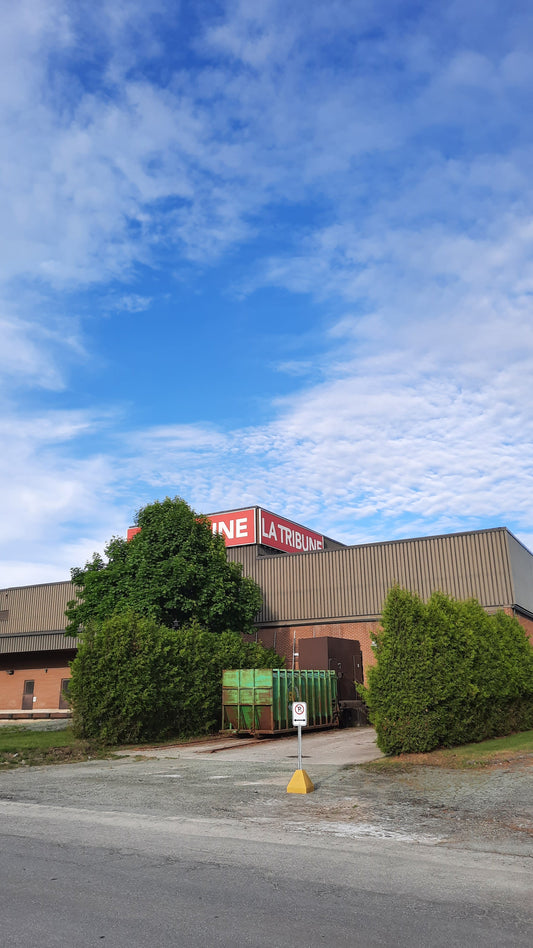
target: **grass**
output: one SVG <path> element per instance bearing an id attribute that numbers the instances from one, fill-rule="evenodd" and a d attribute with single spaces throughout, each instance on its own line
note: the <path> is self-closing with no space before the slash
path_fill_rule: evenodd
<path id="1" fill-rule="evenodd" d="M 84 740 L 75 738 L 71 727 L 57 730 L 36 730 L 20 725 L 6 725 L 0 727 L 0 771 L 19 767 L 82 761 L 90 759 L 107 759 L 120 757 L 121 746 L 103 746 L 94 741 Z M 197 737 L 168 739 L 158 742 L 149 742 L 147 746 L 164 746 L 170 743 L 189 743 L 193 741 L 210 740 L 212 735 Z M 122 747 L 130 752 L 133 747 L 142 751 L 143 743 L 130 744 Z"/>
<path id="2" fill-rule="evenodd" d="M 443 748 L 427 753 L 417 754 L 413 753 L 384 758 L 360 766 L 367 770 L 377 772 L 408 770 L 415 766 L 429 766 L 456 769 L 498 767 L 504 764 L 520 766 L 533 764 L 533 729 L 515 734 L 451 748 Z"/>
<path id="3" fill-rule="evenodd" d="M 38 731 L 15 725 L 0 727 L 0 770 L 10 769 L 19 766 L 81 761 L 93 758 L 104 758 L 112 756 L 112 752 L 107 748 L 98 747 L 90 741 L 75 739 L 71 728 L 51 731 L 46 730 Z"/>
<path id="4" fill-rule="evenodd" d="M 457 748 L 449 749 L 448 753 L 453 753 L 464 759 L 474 759 L 478 757 L 480 753 L 484 757 L 512 753 L 533 753 L 533 730 L 532 730 L 503 737 L 495 738 L 476 744 L 468 744 Z"/>
<path id="5" fill-rule="evenodd" d="M 0 730 L 0 753 L 11 752 L 15 751 L 20 753 L 26 750 L 48 749 L 53 746 L 58 747 L 63 747 L 72 743 L 74 739 L 71 728 L 55 730 L 35 730 L 22 726 L 12 725 L 14 726 L 3 726 Z"/>

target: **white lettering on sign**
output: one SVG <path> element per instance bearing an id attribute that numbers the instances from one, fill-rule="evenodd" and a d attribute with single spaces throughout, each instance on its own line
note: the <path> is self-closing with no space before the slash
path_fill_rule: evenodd
<path id="1" fill-rule="evenodd" d="M 234 539 L 234 531 L 235 523 L 232 519 L 228 524 L 221 520 L 218 525 L 213 523 L 213 533 L 219 533 L 223 534 L 226 538 L 230 539 Z"/>
<path id="2" fill-rule="evenodd" d="M 255 513 L 254 508 L 245 510 L 229 511 L 222 514 L 207 515 L 211 523 L 211 527 L 213 534 L 219 534 L 223 536 L 226 546 L 233 546 L 254 543 L 256 542 Z"/>
<path id="3" fill-rule="evenodd" d="M 260 541 L 268 546 L 288 552 L 309 552 L 323 549 L 323 537 L 305 528 L 289 522 L 266 511 L 261 511 L 261 536 Z"/>
<path id="4" fill-rule="evenodd" d="M 231 520 L 228 522 L 221 520 L 212 524 L 212 530 L 214 534 L 219 533 L 223 535 L 228 539 L 232 539 L 236 538 L 243 539 L 248 539 L 248 526 L 246 518 L 240 518 L 236 520 Z"/>
<path id="5" fill-rule="evenodd" d="M 323 537 L 315 532 L 263 509 L 259 511 L 256 528 L 256 508 L 241 509 L 206 515 L 211 522 L 213 533 L 222 535 L 227 546 L 261 543 L 274 549 L 289 553 L 304 553 L 322 550 L 324 545 Z"/>

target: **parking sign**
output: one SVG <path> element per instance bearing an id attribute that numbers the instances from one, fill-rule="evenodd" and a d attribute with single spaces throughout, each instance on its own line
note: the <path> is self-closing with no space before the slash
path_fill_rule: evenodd
<path id="1" fill-rule="evenodd" d="M 307 702 L 294 702 L 292 706 L 292 722 L 293 726 L 307 726 Z"/>

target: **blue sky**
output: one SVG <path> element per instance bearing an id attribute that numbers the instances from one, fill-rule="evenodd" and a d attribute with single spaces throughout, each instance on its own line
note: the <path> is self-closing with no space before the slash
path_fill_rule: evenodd
<path id="1" fill-rule="evenodd" d="M 0 356 L 0 586 L 60 580 L 134 520 L 135 510 L 159 497 L 180 495 L 201 513 L 257 503 L 345 542 L 358 543 L 506 525 L 529 547 L 533 546 L 532 476 L 533 464 L 533 120 L 533 10 L 527 2 L 398 3 L 387 0 L 237 0 L 70 2 L 66 0 L 0 0 L 3 27 L 0 39 Z"/>

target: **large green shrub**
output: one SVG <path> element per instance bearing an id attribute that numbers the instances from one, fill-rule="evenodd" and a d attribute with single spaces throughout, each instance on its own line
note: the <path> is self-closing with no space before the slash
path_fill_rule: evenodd
<path id="1" fill-rule="evenodd" d="M 441 593 L 434 593 L 425 605 L 418 596 L 395 586 L 389 593 L 384 606 L 381 631 L 377 634 L 375 647 L 376 665 L 368 669 L 367 686 L 363 691 L 377 735 L 378 746 L 387 754 L 428 751 L 440 746 L 452 746 L 533 727 L 533 650 L 520 623 L 502 612 L 492 616 L 487 614 L 476 600 L 459 602 Z"/>
<path id="2" fill-rule="evenodd" d="M 216 633 L 205 630 L 195 622 L 179 630 L 158 625 L 155 621 L 128 612 L 116 614 L 104 622 L 91 624 L 85 631 L 76 657 L 73 662 L 69 696 L 73 711 L 75 734 L 108 743 L 126 743 L 208 733 L 220 726 L 222 669 L 238 667 L 274 667 L 282 664 L 282 659 L 273 652 L 256 643 L 245 643 L 239 634 L 228 631 Z"/>
<path id="3" fill-rule="evenodd" d="M 106 561 L 96 553 L 83 569 L 75 568 L 71 572 L 77 596 L 69 603 L 66 611 L 68 635 L 76 635 L 95 621 L 100 623 L 118 612 L 132 612 L 155 620 L 159 624 L 180 627 L 194 620 L 212 632 L 222 632 L 228 629 L 242 633 L 253 632 L 253 619 L 261 607 L 261 590 L 251 578 L 242 576 L 242 564 L 228 562 L 223 536 L 213 534 L 210 522 L 196 513 L 180 497 L 168 498 L 148 505 L 137 513 L 136 524 L 141 530 L 129 541 L 114 537 L 106 547 Z"/>

